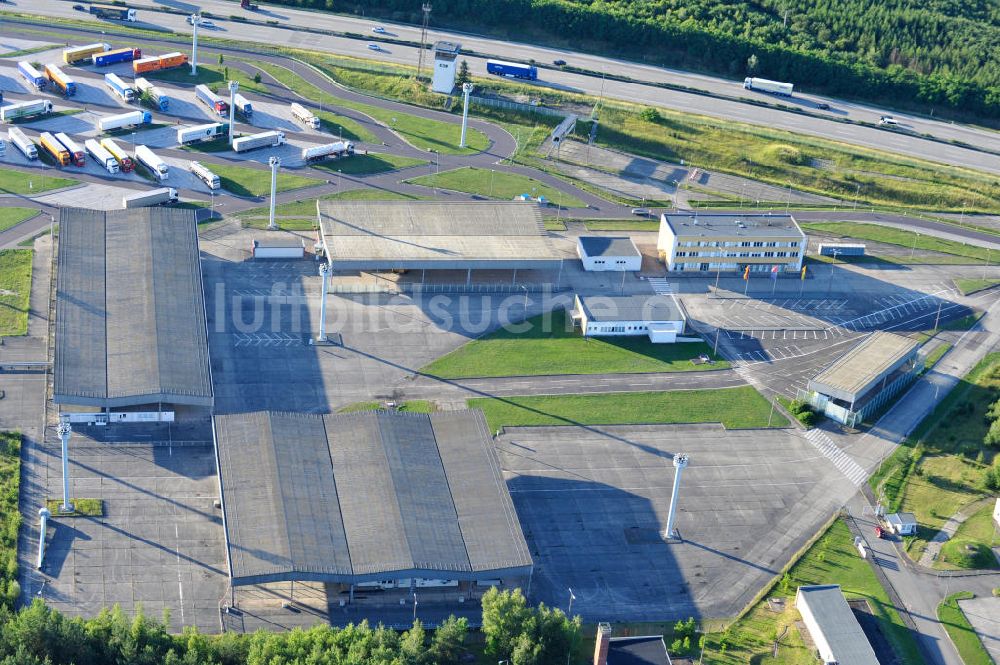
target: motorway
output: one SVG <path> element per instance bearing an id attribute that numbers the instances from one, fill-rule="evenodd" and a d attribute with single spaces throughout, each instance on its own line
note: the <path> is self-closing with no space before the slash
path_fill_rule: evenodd
<path id="1" fill-rule="evenodd" d="M 901 129 L 894 131 L 835 121 L 841 119 L 872 123 L 886 110 L 808 96 L 781 100 L 786 105 L 797 103 L 804 109 L 830 119 L 743 103 L 737 100 L 671 90 L 638 83 L 616 81 L 554 69 L 542 69 L 539 86 L 610 97 L 797 132 L 954 165 L 1000 173 L 1000 133 L 972 127 L 896 114 Z M 140 0 L 130 3 L 140 9 L 138 22 L 133 26 L 166 29 L 184 35 L 191 32 L 184 15 L 141 10 L 156 7 L 187 11 L 202 10 L 222 18 L 241 13 L 252 20 L 269 21 L 278 25 L 259 25 L 214 18 L 215 30 L 203 30 L 201 35 L 252 42 L 302 48 L 410 65 L 417 63 L 417 48 L 389 43 L 378 55 L 367 49 L 365 40 L 306 32 L 294 28 L 305 26 L 314 29 L 356 33 L 374 38 L 371 20 L 282 7 L 254 12 L 242 11 L 236 3 L 223 0 L 204 0 L 197 4 L 168 0 L 158 3 Z M 761 101 L 773 101 L 770 97 L 744 91 L 738 83 L 607 58 L 432 30 L 428 40 L 448 39 L 461 42 L 465 48 L 495 56 L 548 62 L 561 57 L 575 66 L 631 77 L 635 80 L 688 86 L 716 94 L 757 97 Z M 72 2 L 61 0 L 16 0 L 13 4 L 17 10 L 43 15 L 85 20 L 90 18 L 72 9 Z M 419 42 L 419 28 L 390 25 L 386 37 Z M 909 132 L 930 134 L 944 141 L 960 141 L 994 152 L 988 153 L 920 138 Z M 485 59 L 467 56 L 474 75 L 485 73 Z M 829 111 L 819 111 L 815 104 L 826 100 L 833 108 Z"/>

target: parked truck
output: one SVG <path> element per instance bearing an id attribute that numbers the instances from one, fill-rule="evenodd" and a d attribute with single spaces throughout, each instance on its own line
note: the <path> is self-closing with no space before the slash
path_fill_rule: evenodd
<path id="1" fill-rule="evenodd" d="M 793 92 L 793 83 L 778 82 L 761 78 L 746 77 L 742 86 L 746 89 L 786 96 L 792 96 Z"/>
<path id="2" fill-rule="evenodd" d="M 101 132 L 107 132 L 123 128 L 152 123 L 152 114 L 147 111 L 136 110 L 125 113 L 102 117 L 98 121 L 98 127 Z"/>
<path id="3" fill-rule="evenodd" d="M 189 166 L 190 172 L 205 183 L 211 190 L 217 190 L 221 188 L 221 182 L 219 176 L 206 167 L 198 161 L 192 161 Z"/>
<path id="4" fill-rule="evenodd" d="M 82 61 L 90 61 L 94 54 L 102 53 L 111 50 L 111 45 L 107 43 L 95 43 L 93 44 L 68 48 L 63 51 L 63 59 L 65 64 L 72 65 Z"/>
<path id="5" fill-rule="evenodd" d="M 260 148 L 265 147 L 273 147 L 285 144 L 285 136 L 283 132 L 277 131 L 268 131 L 234 139 L 232 146 L 233 150 L 238 153 Z"/>
<path id="6" fill-rule="evenodd" d="M 320 119 L 313 114 L 310 110 L 298 103 L 292 103 L 290 107 L 292 116 L 301 123 L 308 127 L 315 129 L 320 129 Z"/>
<path id="7" fill-rule="evenodd" d="M 487 61 L 487 71 L 489 74 L 506 77 L 530 80 L 537 80 L 537 68 L 531 65 L 491 59 Z"/>
<path id="8" fill-rule="evenodd" d="M 122 201 L 123 207 L 127 209 L 167 204 L 176 202 L 179 199 L 176 188 L 164 187 L 143 192 L 124 196 Z"/>
<path id="9" fill-rule="evenodd" d="M 193 142 L 206 140 L 227 135 L 229 128 L 228 123 L 209 123 L 187 127 L 181 127 L 177 129 L 176 137 L 177 143 L 182 145 Z"/>
<path id="10" fill-rule="evenodd" d="M 68 76 L 56 65 L 50 64 L 45 66 L 44 71 L 47 78 L 55 87 L 58 90 L 67 97 L 72 96 L 76 94 L 76 84 L 74 80 Z"/>
<path id="11" fill-rule="evenodd" d="M 18 61 L 18 71 L 28 84 L 38 90 L 43 90 L 47 84 L 47 79 L 43 73 L 38 72 L 36 68 L 27 61 Z"/>
<path id="12" fill-rule="evenodd" d="M 12 104 L 0 108 L 0 121 L 9 122 L 13 120 L 26 118 L 38 115 L 44 115 L 50 113 L 54 107 L 50 100 L 36 99 Z"/>
<path id="13" fill-rule="evenodd" d="M 235 112 L 241 115 L 248 120 L 252 117 L 253 111 L 252 105 L 250 101 L 240 93 L 238 93 L 234 96 Z"/>
<path id="14" fill-rule="evenodd" d="M 124 150 L 111 138 L 105 138 L 100 140 L 100 145 L 106 149 L 115 159 L 118 163 L 122 172 L 131 172 L 134 168 L 134 163 Z"/>
<path id="15" fill-rule="evenodd" d="M 118 163 L 112 154 L 108 151 L 95 139 L 87 139 L 84 145 L 87 151 L 95 161 L 108 171 L 109 174 L 115 174 L 119 172 L 120 168 Z"/>
<path id="16" fill-rule="evenodd" d="M 160 111 L 168 111 L 170 99 L 161 89 L 154 85 L 145 78 L 140 77 L 135 79 L 135 86 L 139 93 L 141 100 L 146 102 L 153 107 Z"/>
<path id="17" fill-rule="evenodd" d="M 85 166 L 85 154 L 82 148 L 64 132 L 59 132 L 54 135 L 55 139 L 69 152 L 70 158 L 70 162 L 75 166 L 81 167 Z"/>
<path id="18" fill-rule="evenodd" d="M 104 79 L 106 84 L 112 91 L 115 94 L 125 102 L 130 103 L 134 101 L 136 96 L 135 90 L 116 74 L 111 73 L 105 75 Z"/>
<path id="19" fill-rule="evenodd" d="M 167 179 L 169 175 L 169 168 L 166 162 L 145 145 L 140 145 L 135 148 L 135 157 L 137 161 L 147 167 L 159 181 L 163 181 Z"/>
<path id="20" fill-rule="evenodd" d="M 229 108 L 228 103 L 213 92 L 204 84 L 200 84 L 195 87 L 196 96 L 199 100 L 219 115 L 224 117 L 228 114 Z"/>
<path id="21" fill-rule="evenodd" d="M 302 150 L 302 160 L 308 163 L 319 161 L 331 158 L 338 158 L 353 155 L 355 150 L 354 144 L 346 141 L 339 141 L 333 143 L 316 146 L 307 147 Z"/>
<path id="22" fill-rule="evenodd" d="M 99 18 L 132 22 L 136 21 L 136 9 L 121 6 L 101 4 L 92 4 L 89 8 L 89 13 Z"/>
<path id="23" fill-rule="evenodd" d="M 39 143 L 43 150 L 47 153 L 61 166 L 66 166 L 70 164 L 71 157 L 69 152 L 51 133 L 44 132 L 39 135 Z"/>
<path id="24" fill-rule="evenodd" d="M 142 57 L 141 49 L 135 48 L 124 48 L 120 49 L 116 49 L 94 54 L 90 57 L 94 66 L 102 67 L 124 62 L 130 62 Z"/>
<path id="25" fill-rule="evenodd" d="M 18 148 L 25 157 L 30 160 L 34 160 L 38 158 L 37 146 L 28 137 L 21 129 L 14 127 L 8 131 L 8 137 L 11 143 Z"/>
<path id="26" fill-rule="evenodd" d="M 185 65 L 188 61 L 188 57 L 179 51 L 159 56 L 153 56 L 141 58 L 133 61 L 133 73 L 138 74 L 154 71 L 166 70 Z"/>

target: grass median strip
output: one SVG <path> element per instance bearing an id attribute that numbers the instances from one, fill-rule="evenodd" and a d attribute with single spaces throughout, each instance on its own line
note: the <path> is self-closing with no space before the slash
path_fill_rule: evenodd
<path id="1" fill-rule="evenodd" d="M 4 231 L 33 217 L 39 213 L 39 209 L 20 207 L 4 207 L 0 209 L 0 232 Z"/>
<path id="2" fill-rule="evenodd" d="M 392 409 L 400 412 L 419 413 L 431 413 L 437 410 L 433 402 L 426 400 L 412 400 L 399 403 Z M 387 408 L 385 402 L 375 401 L 365 401 L 347 405 L 337 410 L 337 413 L 351 413 L 378 410 Z"/>
<path id="3" fill-rule="evenodd" d="M 458 169 L 422 176 L 408 180 L 406 182 L 427 187 L 434 187 L 468 193 L 496 199 L 509 200 L 524 194 L 534 197 L 544 196 L 550 203 L 565 207 L 582 207 L 586 205 L 583 201 L 552 186 L 530 177 L 518 174 L 473 167 L 464 167 Z"/>
<path id="4" fill-rule="evenodd" d="M 364 188 L 344 191 L 324 196 L 279 204 L 275 207 L 276 223 L 284 230 L 310 230 L 316 226 L 316 200 L 417 200 L 422 198 L 374 188 Z M 244 226 L 252 228 L 266 228 L 269 207 L 258 207 L 237 212 L 231 216 L 244 220 Z"/>
<path id="5" fill-rule="evenodd" d="M 368 154 L 356 154 L 352 157 L 315 163 L 312 168 L 332 173 L 340 173 L 350 175 L 367 175 L 381 173 L 426 164 L 427 160 L 382 153 L 370 153 Z"/>
<path id="6" fill-rule="evenodd" d="M 20 474 L 20 456 L 21 436 L 19 432 L 3 431 L 0 434 L 0 604 L 9 609 L 13 608 L 20 595 L 20 586 L 18 582 L 17 541 L 20 526 L 22 520 L 18 505 Z"/>
<path id="7" fill-rule="evenodd" d="M 104 507 L 103 500 L 94 498 L 71 498 L 70 502 L 73 508 L 72 512 L 65 513 L 60 510 L 62 503 L 62 499 L 47 499 L 46 506 L 54 517 L 104 517 Z"/>
<path id="8" fill-rule="evenodd" d="M 27 333 L 32 269 L 32 252 L 29 248 L 0 250 L 0 336 L 8 336 L 23 335 Z"/>
<path id="9" fill-rule="evenodd" d="M 258 169 L 213 163 L 207 165 L 220 179 L 222 188 L 238 196 L 252 196 L 257 197 L 269 194 L 271 175 L 270 170 L 264 169 Z M 319 179 L 305 177 L 279 171 L 277 178 L 277 191 L 281 192 L 324 183 Z"/>
<path id="10" fill-rule="evenodd" d="M 953 281 L 957 288 L 961 291 L 963 295 L 967 295 L 996 286 L 1000 283 L 1000 279 L 982 279 L 958 278 Z"/>
<path id="11" fill-rule="evenodd" d="M 702 354 L 712 355 L 708 345 L 700 343 L 654 344 L 645 337 L 628 337 L 586 338 L 572 328 L 565 310 L 558 310 L 549 314 L 534 317 L 514 326 L 512 330 L 501 329 L 468 343 L 422 368 L 420 372 L 448 379 L 484 377 L 527 376 L 573 374 L 609 374 L 694 371 L 729 367 L 729 363 L 718 358 L 712 365 L 695 365 L 690 361 Z"/>
<path id="12" fill-rule="evenodd" d="M 960 592 L 949 596 L 937 607 L 937 617 L 946 630 L 960 655 L 964 665 L 992 665 L 993 661 L 957 601 L 975 598 L 971 592 Z"/>
<path id="13" fill-rule="evenodd" d="M 774 412 L 771 416 L 771 405 L 750 385 L 734 388 L 649 392 L 524 396 L 505 398 L 476 398 L 466 401 L 469 407 L 483 409 L 491 430 L 516 426 L 599 425 L 634 424 L 711 423 L 719 422 L 728 428 L 748 428 L 767 427 L 770 416 L 772 427 L 784 427 L 789 423 L 780 413 Z"/>

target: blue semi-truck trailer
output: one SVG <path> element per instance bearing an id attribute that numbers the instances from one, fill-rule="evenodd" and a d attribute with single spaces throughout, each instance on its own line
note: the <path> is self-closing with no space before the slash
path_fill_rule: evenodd
<path id="1" fill-rule="evenodd" d="M 487 60 L 487 73 L 494 75 L 515 78 L 530 80 L 537 80 L 537 68 L 531 65 L 497 60 Z"/>
<path id="2" fill-rule="evenodd" d="M 20 61 L 18 64 L 18 71 L 23 78 L 32 86 L 37 90 L 41 90 L 45 88 L 48 81 L 46 77 L 27 61 Z"/>
<path id="3" fill-rule="evenodd" d="M 141 49 L 131 48 L 124 48 L 122 49 L 116 49 L 92 55 L 92 61 L 93 65 L 101 67 L 124 62 L 129 62 L 142 57 Z"/>

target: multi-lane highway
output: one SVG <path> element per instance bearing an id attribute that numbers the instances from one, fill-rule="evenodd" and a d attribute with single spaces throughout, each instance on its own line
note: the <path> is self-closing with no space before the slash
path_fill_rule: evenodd
<path id="1" fill-rule="evenodd" d="M 900 129 L 892 130 L 835 121 L 841 119 L 873 123 L 888 110 L 807 95 L 780 100 L 783 104 L 800 107 L 817 115 L 805 115 L 728 99 L 573 73 L 556 69 L 542 69 L 538 85 L 605 96 L 799 132 L 965 167 L 1000 173 L 1000 155 L 922 139 L 916 134 L 929 134 L 945 141 L 958 141 L 1000 153 L 1000 132 L 897 114 Z M 366 19 L 274 6 L 255 12 L 241 10 L 237 3 L 226 0 L 203 0 L 199 2 L 136 0 L 130 4 L 140 9 L 137 27 L 156 26 L 184 34 L 191 33 L 184 16 L 153 9 L 211 12 L 216 29 L 202 31 L 205 35 L 269 44 L 303 47 L 342 55 L 350 55 L 413 65 L 417 60 L 417 48 L 385 43 L 383 51 L 377 53 L 366 48 L 366 41 L 294 30 L 300 27 L 380 37 L 370 31 L 377 23 Z M 774 103 L 775 98 L 744 90 L 737 82 L 584 54 L 496 40 L 470 35 L 430 30 L 429 40 L 448 39 L 462 43 L 464 48 L 491 56 L 524 59 L 532 58 L 544 64 L 560 58 L 580 68 L 630 77 L 638 81 L 680 85 L 730 97 L 750 97 Z M 79 19 L 88 17 L 73 9 L 73 2 L 60 0 L 15 0 L 17 11 Z M 419 42 L 419 28 L 383 23 L 390 39 Z M 485 74 L 485 59 L 469 56 L 468 61 L 475 74 Z M 272 24 L 245 23 L 226 20 L 231 15 L 243 15 L 249 19 Z M 817 109 L 818 102 L 830 103 L 829 112 Z"/>

